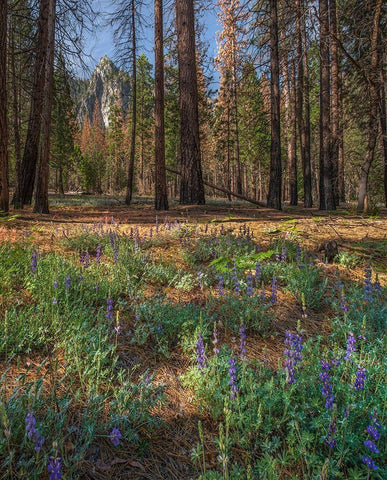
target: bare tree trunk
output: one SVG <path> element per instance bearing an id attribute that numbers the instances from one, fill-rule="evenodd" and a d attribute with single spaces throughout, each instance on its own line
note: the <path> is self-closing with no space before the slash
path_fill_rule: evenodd
<path id="1" fill-rule="evenodd" d="M 385 204 L 387 208 L 387 121 L 386 98 L 386 89 L 384 73 L 384 59 L 385 53 L 382 48 L 382 43 L 383 42 L 379 41 L 381 51 L 379 57 L 379 78 L 380 92 L 379 96 L 380 98 L 379 102 L 380 108 L 380 120 L 381 132 L 382 152 L 384 167 L 384 182 Z"/>
<path id="2" fill-rule="evenodd" d="M 328 0 L 319 0 L 320 34 L 320 186 L 319 190 L 320 194 L 320 210 L 336 210 L 333 180 L 333 168 L 331 158 L 331 128 L 330 124 L 331 120 L 330 111 L 330 67 L 329 44 L 329 23 Z"/>
<path id="3" fill-rule="evenodd" d="M 58 171 L 58 181 L 57 179 L 59 194 L 62 196 L 64 196 L 65 192 L 64 191 L 63 170 L 63 168 L 61 164 L 60 165 Z"/>
<path id="4" fill-rule="evenodd" d="M 298 72 L 297 92 L 296 113 L 299 132 L 300 144 L 300 150 L 302 163 L 303 177 L 304 201 L 304 207 L 309 208 L 312 206 L 312 186 L 311 163 L 310 138 L 310 117 L 309 94 L 309 70 L 308 66 L 306 37 L 305 20 L 305 12 L 303 0 L 296 0 L 297 15 L 296 19 L 297 37 L 297 50 Z"/>
<path id="5" fill-rule="evenodd" d="M 127 171 L 127 189 L 125 201 L 126 205 L 130 205 L 132 199 L 133 191 L 134 169 L 136 138 L 136 129 L 137 115 L 136 111 L 137 107 L 137 79 L 136 38 L 135 11 L 135 1 L 131 0 L 131 7 L 132 51 L 132 112 L 131 139 L 130 153 Z"/>
<path id="6" fill-rule="evenodd" d="M 267 206 L 281 211 L 282 172 L 281 159 L 280 119 L 280 100 L 279 77 L 279 63 L 278 40 L 278 25 L 277 4 L 277 0 L 270 0 L 270 52 L 271 74 L 271 135 L 270 170 L 270 177 L 269 190 L 267 200 Z"/>
<path id="7" fill-rule="evenodd" d="M 8 99 L 7 92 L 7 15 L 7 1 L 1 1 L 0 4 L 0 215 L 8 214 L 9 210 L 9 195 L 8 162 L 8 132 L 7 109 L 7 103 Z"/>
<path id="8" fill-rule="evenodd" d="M 329 0 L 329 7 L 330 29 L 331 34 L 330 38 L 331 58 L 331 76 L 332 80 L 331 85 L 331 120 L 332 134 L 331 155 L 333 178 L 333 184 L 335 200 L 335 204 L 339 204 L 341 195 L 340 194 L 340 174 L 342 174 L 342 164 L 339 168 L 340 144 L 341 146 L 340 137 L 341 130 L 340 125 L 342 116 L 340 110 L 341 105 L 340 72 L 338 45 L 337 40 L 338 36 L 336 0 Z"/>
<path id="9" fill-rule="evenodd" d="M 21 169 L 21 175 L 15 193 L 13 201 L 15 208 L 23 208 L 24 205 L 31 204 L 39 153 L 42 114 L 45 76 L 44 72 L 46 61 L 48 34 L 48 20 L 49 0 L 40 0 L 40 8 L 38 24 L 37 49 L 35 58 L 33 87 L 28 127 Z"/>
<path id="10" fill-rule="evenodd" d="M 234 104 L 235 126 L 235 150 L 236 172 L 236 181 L 237 193 L 241 195 L 243 193 L 242 176 L 242 171 L 240 159 L 240 153 L 239 132 L 238 109 L 238 103 L 237 80 L 237 68 L 235 55 L 235 51 L 234 49 L 233 62 L 233 90 Z"/>
<path id="11" fill-rule="evenodd" d="M 289 122 L 290 136 L 288 153 L 289 151 L 289 183 L 290 205 L 295 206 L 298 204 L 298 193 L 297 170 L 296 140 L 297 135 L 296 114 L 296 102 L 295 67 L 295 63 L 292 59 L 289 92 L 289 105 L 290 109 L 289 114 Z"/>
<path id="12" fill-rule="evenodd" d="M 155 210 L 169 210 L 168 200 L 166 181 L 165 158 L 165 139 L 164 116 L 164 64 L 163 41 L 163 4 L 162 0 L 155 0 L 154 4 L 155 10 L 155 101 Z"/>
<path id="13" fill-rule="evenodd" d="M 180 103 L 181 169 L 180 204 L 205 204 L 204 188 L 202 176 L 200 149 L 199 122 L 198 117 L 198 95 L 195 48 L 194 13 L 194 0 L 176 0 L 176 17 L 178 44 L 179 81 Z"/>
<path id="14" fill-rule="evenodd" d="M 49 214 L 48 193 L 49 173 L 50 139 L 52 111 L 53 87 L 55 43 L 56 0 L 49 0 L 48 19 L 47 26 L 48 30 L 47 47 L 46 62 L 44 74 L 45 78 L 44 99 L 42 114 L 41 136 L 40 155 L 36 179 L 34 212 L 38 213 Z"/>
<path id="15" fill-rule="evenodd" d="M 12 96 L 13 118 L 14 153 L 15 153 L 16 182 L 19 181 L 21 174 L 21 163 L 22 159 L 21 150 L 21 138 L 20 105 L 19 100 L 20 90 L 20 86 L 18 87 L 16 79 L 16 63 L 15 59 L 16 55 L 15 46 L 15 39 L 14 22 L 11 15 L 9 23 L 10 49 L 9 55 L 11 64 L 12 86 Z"/>
<path id="16" fill-rule="evenodd" d="M 379 99 L 378 90 L 379 73 L 378 75 L 379 57 L 379 50 L 378 46 L 380 27 L 380 22 L 382 6 L 382 0 L 377 0 L 374 12 L 373 27 L 371 41 L 371 62 L 369 74 L 370 83 L 369 84 L 369 99 L 370 101 L 368 127 L 368 136 L 367 145 L 364 162 L 361 168 L 361 172 L 359 182 L 359 187 L 357 207 L 357 211 L 363 211 L 365 206 L 365 200 L 368 193 L 368 183 L 369 173 L 374 157 L 375 148 L 378 135 L 378 103 Z"/>

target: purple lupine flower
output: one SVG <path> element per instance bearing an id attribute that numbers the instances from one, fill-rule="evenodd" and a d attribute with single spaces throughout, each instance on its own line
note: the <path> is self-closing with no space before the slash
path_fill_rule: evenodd
<path id="1" fill-rule="evenodd" d="M 57 305 L 58 303 L 58 301 L 56 297 L 54 297 L 52 301 L 53 306 L 54 305 Z"/>
<path id="2" fill-rule="evenodd" d="M 84 268 L 88 268 L 90 264 L 90 255 L 88 251 L 87 250 L 84 258 Z"/>
<path id="3" fill-rule="evenodd" d="M 363 456 L 362 460 L 365 465 L 366 465 L 369 470 L 378 470 L 378 467 L 372 459 L 368 456 Z"/>
<path id="4" fill-rule="evenodd" d="M 114 427 L 110 433 L 109 437 L 111 442 L 114 446 L 118 446 L 122 437 L 122 435 L 117 427 Z"/>
<path id="5" fill-rule="evenodd" d="M 328 432 L 325 442 L 329 447 L 331 450 L 336 446 L 337 442 L 336 437 L 335 439 L 336 429 L 336 422 L 334 418 L 332 418 L 331 422 L 328 428 Z"/>
<path id="6" fill-rule="evenodd" d="M 281 260 L 281 255 L 277 253 L 275 256 L 276 260 L 276 262 L 280 262 Z"/>
<path id="7" fill-rule="evenodd" d="M 58 289 L 58 282 L 56 281 L 54 281 L 53 284 L 54 289 Z"/>
<path id="8" fill-rule="evenodd" d="M 98 244 L 96 250 L 96 263 L 100 263 L 101 253 L 101 246 L 102 245 Z"/>
<path id="9" fill-rule="evenodd" d="M 219 349 L 217 345 L 218 345 L 218 334 L 216 325 L 216 321 L 214 324 L 213 334 L 213 338 L 212 342 L 214 347 L 213 350 L 213 351 L 215 355 L 219 354 Z"/>
<path id="10" fill-rule="evenodd" d="M 369 264 L 365 267 L 364 274 L 364 301 L 367 302 L 371 302 L 373 299 L 373 295 L 372 297 L 373 292 L 372 275 L 372 270 Z"/>
<path id="11" fill-rule="evenodd" d="M 157 330 L 158 334 L 161 334 L 163 330 L 163 328 L 161 324 L 160 323 L 157 327 Z"/>
<path id="12" fill-rule="evenodd" d="M 107 300 L 106 313 L 105 318 L 108 320 L 112 320 L 113 318 L 113 301 L 110 296 L 109 297 Z"/>
<path id="13" fill-rule="evenodd" d="M 261 282 L 261 266 L 259 262 L 257 262 L 255 268 L 255 283 L 256 287 L 260 287 L 259 286 Z"/>
<path id="14" fill-rule="evenodd" d="M 221 274 L 218 278 L 218 292 L 219 296 L 223 296 L 224 294 L 224 284 L 223 277 Z"/>
<path id="15" fill-rule="evenodd" d="M 364 383 L 367 378 L 366 376 L 367 370 L 364 368 L 358 365 L 354 387 L 356 391 L 363 391 L 364 389 Z"/>
<path id="16" fill-rule="evenodd" d="M 201 334 L 200 333 L 196 344 L 197 363 L 198 369 L 202 374 L 204 374 L 204 370 L 207 366 L 207 361 L 204 347 L 203 338 Z"/>
<path id="17" fill-rule="evenodd" d="M 31 272 L 35 274 L 37 270 L 37 264 L 38 254 L 36 250 L 34 250 L 32 251 L 31 260 Z"/>
<path id="18" fill-rule="evenodd" d="M 271 301 L 273 305 L 277 303 L 278 297 L 278 287 L 277 280 L 276 276 L 273 275 L 272 279 L 271 292 Z"/>
<path id="19" fill-rule="evenodd" d="M 347 343 L 346 356 L 345 354 L 344 360 L 348 361 L 349 360 L 351 359 L 352 355 L 352 353 L 356 351 L 356 346 L 355 348 L 356 340 L 356 339 L 353 333 L 351 332 L 348 333 Z"/>
<path id="20" fill-rule="evenodd" d="M 68 290 L 70 289 L 71 285 L 71 280 L 69 276 L 66 276 L 65 281 L 65 289 Z"/>
<path id="21" fill-rule="evenodd" d="M 331 369 L 331 365 L 327 362 L 320 360 L 321 367 L 321 371 L 319 375 L 320 380 L 323 385 L 321 391 L 325 399 L 325 407 L 328 411 L 332 409 L 335 397 L 332 393 L 332 387 L 331 378 L 329 374 L 329 370 Z"/>
<path id="22" fill-rule="evenodd" d="M 380 453 L 380 452 L 375 443 L 371 440 L 366 440 L 365 442 L 364 440 L 364 445 L 372 452 L 377 454 Z"/>
<path id="23" fill-rule="evenodd" d="M 376 428 L 375 429 L 374 425 L 368 425 L 366 428 L 367 433 L 374 438 L 375 442 L 376 441 L 380 438 L 380 434 Z"/>
<path id="24" fill-rule="evenodd" d="M 37 428 L 36 427 L 36 419 L 33 411 L 29 411 L 27 414 L 25 421 L 26 427 L 27 436 L 32 439 L 33 438 L 35 451 L 39 452 L 40 451 L 45 439 L 43 436 L 41 436 Z"/>
<path id="25" fill-rule="evenodd" d="M 253 278 L 251 272 L 249 272 L 246 279 L 247 288 L 246 289 L 246 295 L 249 296 L 253 296 Z"/>
<path id="26" fill-rule="evenodd" d="M 281 262 L 286 262 L 287 256 L 287 249 L 285 245 L 284 244 L 281 254 L 281 259 L 280 257 Z"/>
<path id="27" fill-rule="evenodd" d="M 229 364 L 229 384 L 231 388 L 230 399 L 234 399 L 238 391 L 237 380 L 237 372 L 236 361 L 235 359 L 231 357 L 228 362 Z"/>
<path id="28" fill-rule="evenodd" d="M 297 244 L 296 249 L 296 259 L 297 263 L 300 263 L 301 259 L 301 253 L 302 253 L 300 245 Z"/>
<path id="29" fill-rule="evenodd" d="M 284 343 L 289 347 L 285 349 L 284 354 L 286 358 L 285 363 L 285 369 L 287 377 L 287 381 L 290 385 L 296 383 L 294 376 L 295 370 L 296 365 L 302 361 L 303 357 L 301 352 L 303 347 L 302 342 L 303 341 L 301 336 L 297 334 L 292 334 L 291 332 L 287 331 L 285 335 L 285 339 Z"/>
<path id="30" fill-rule="evenodd" d="M 245 328 L 242 323 L 239 329 L 240 339 L 240 357 L 242 361 L 246 361 L 247 360 L 246 355 L 246 337 Z"/>
<path id="31" fill-rule="evenodd" d="M 113 248 L 113 263 L 116 264 L 118 263 L 118 258 L 119 248 L 117 243 L 115 241 Z"/>
<path id="32" fill-rule="evenodd" d="M 50 457 L 49 459 L 49 463 L 47 467 L 48 472 L 50 473 L 49 480 L 61 480 L 62 476 L 62 471 L 61 473 L 62 467 L 62 459 L 58 457 L 59 458 Z"/>

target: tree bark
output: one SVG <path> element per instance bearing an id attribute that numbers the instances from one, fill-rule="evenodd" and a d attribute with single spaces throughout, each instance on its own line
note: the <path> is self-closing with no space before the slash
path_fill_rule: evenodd
<path id="1" fill-rule="evenodd" d="M 179 81 L 180 103 L 181 167 L 180 204 L 205 204 L 204 188 L 202 176 L 200 146 L 198 111 L 198 96 L 195 49 L 194 12 L 194 0 L 176 0 L 176 17 L 178 44 Z"/>
<path id="2" fill-rule="evenodd" d="M 297 170 L 296 138 L 297 136 L 296 113 L 296 97 L 295 74 L 295 63 L 292 59 L 289 86 L 289 122 L 290 136 L 288 148 L 289 160 L 288 158 L 289 168 L 289 183 L 290 205 L 295 206 L 298 204 L 298 193 Z"/>
<path id="3" fill-rule="evenodd" d="M 338 45 L 337 40 L 338 36 L 337 17 L 336 0 L 329 0 L 329 7 L 330 29 L 331 34 L 330 38 L 331 64 L 331 122 L 332 134 L 331 155 L 335 203 L 338 204 L 344 193 L 340 191 L 343 186 L 343 178 L 339 178 L 343 175 L 343 164 L 339 165 L 339 158 L 341 163 L 343 159 L 340 153 L 340 147 L 342 144 L 340 140 L 341 130 L 341 103 L 340 68 L 339 60 Z"/>
<path id="4" fill-rule="evenodd" d="M 36 178 L 35 197 L 34 212 L 38 213 L 49 214 L 48 194 L 49 174 L 50 141 L 51 127 L 53 90 L 54 61 L 55 49 L 55 32 L 56 10 L 56 0 L 49 0 L 48 18 L 48 22 L 47 26 L 48 30 L 47 45 L 46 62 L 44 74 L 45 78 L 44 99 L 42 113 L 40 155 Z"/>
<path id="5" fill-rule="evenodd" d="M 41 126 L 43 103 L 45 77 L 44 72 L 46 61 L 48 34 L 48 20 L 49 0 L 40 0 L 40 7 L 38 24 L 37 45 L 34 67 L 34 74 L 33 87 L 28 127 L 21 168 L 21 175 L 17 185 L 13 201 L 15 208 L 23 208 L 24 205 L 31 203 L 32 199 L 34 185 L 39 153 Z"/>
<path id="6" fill-rule="evenodd" d="M 125 201 L 126 205 L 130 205 L 133 193 L 134 169 L 136 139 L 137 103 L 137 67 L 136 50 L 137 52 L 136 37 L 135 12 L 135 1 L 131 0 L 131 25 L 132 33 L 132 53 L 131 51 L 132 59 L 132 114 L 131 137 L 130 153 L 127 171 L 127 189 Z"/>
<path id="7" fill-rule="evenodd" d="M 164 116 L 164 64 L 163 41 L 163 4 L 162 0 L 155 0 L 154 4 L 155 12 L 155 104 L 155 210 L 169 210 L 166 180 L 165 159 L 165 139 Z"/>
<path id="8" fill-rule="evenodd" d="M 329 43 L 329 23 L 328 0 L 319 0 L 320 34 L 320 180 L 319 184 L 320 202 L 320 210 L 336 210 L 333 180 L 333 167 L 331 159 L 331 139 L 330 90 L 330 66 Z"/>
<path id="9" fill-rule="evenodd" d="M 309 93 L 309 73 L 307 53 L 305 18 L 305 12 L 303 0 L 296 0 L 296 15 L 297 45 L 298 80 L 297 81 L 297 93 L 296 112 L 299 135 L 303 177 L 304 201 L 304 207 L 308 208 L 312 207 L 312 187 L 311 164 L 310 135 L 310 116 Z"/>
<path id="10" fill-rule="evenodd" d="M 363 211 L 365 207 L 365 200 L 368 193 L 368 183 L 369 173 L 374 157 L 375 148 L 378 135 L 378 107 L 379 99 L 378 90 L 379 73 L 378 75 L 379 57 L 379 44 L 378 46 L 380 27 L 380 22 L 382 6 L 382 0 L 377 0 L 374 11 L 373 25 L 371 41 L 371 62 L 369 72 L 369 107 L 368 136 L 365 157 L 361 170 L 359 182 L 359 188 L 357 206 L 359 212 Z"/>
<path id="11" fill-rule="evenodd" d="M 278 25 L 277 4 L 277 0 L 270 0 L 270 43 L 271 89 L 271 140 L 270 163 L 270 177 L 269 190 L 267 200 L 268 207 L 281 210 L 282 173 L 281 158 L 280 120 L 280 100 L 279 77 L 279 63 L 278 40 Z"/>
<path id="12" fill-rule="evenodd" d="M 0 215 L 8 214 L 9 210 L 9 190 L 8 167 L 8 131 L 7 108 L 7 30 L 7 5 L 7 1 L 4 0 L 0 2 Z"/>

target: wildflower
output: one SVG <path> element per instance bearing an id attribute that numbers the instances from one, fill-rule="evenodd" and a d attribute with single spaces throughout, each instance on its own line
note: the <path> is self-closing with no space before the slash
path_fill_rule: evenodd
<path id="1" fill-rule="evenodd" d="M 332 419 L 330 424 L 328 428 L 329 431 L 325 440 L 325 443 L 328 444 L 331 450 L 336 446 L 337 442 L 336 438 L 335 440 L 336 428 L 336 423 L 335 419 Z"/>
<path id="2" fill-rule="evenodd" d="M 380 453 L 379 450 L 376 445 L 372 440 L 366 440 L 365 442 L 364 440 L 364 445 L 372 452 L 377 454 Z"/>
<path id="3" fill-rule="evenodd" d="M 62 460 L 63 459 L 59 458 L 50 457 L 49 462 L 47 469 L 50 474 L 49 479 L 52 480 L 61 480 L 62 476 L 62 471 L 61 473 L 62 465 Z"/>
<path id="4" fill-rule="evenodd" d="M 251 272 L 249 272 L 246 279 L 247 288 L 246 289 L 246 295 L 248 296 L 252 296 L 253 294 L 253 278 L 251 274 Z"/>
<path id="5" fill-rule="evenodd" d="M 356 344 L 356 339 L 353 333 L 351 332 L 349 332 L 347 341 L 347 345 L 346 354 L 344 358 L 344 360 L 348 361 L 352 356 L 352 353 L 356 351 L 355 342 Z"/>
<path id="6" fill-rule="evenodd" d="M 90 255 L 88 251 L 87 250 L 85 255 L 83 265 L 84 263 L 84 268 L 88 268 L 90 264 Z"/>
<path id="7" fill-rule="evenodd" d="M 161 334 L 163 329 L 162 325 L 160 323 L 157 327 L 157 330 L 158 334 Z"/>
<path id="8" fill-rule="evenodd" d="M 236 395 L 238 391 L 238 388 L 236 383 L 237 381 L 237 374 L 236 361 L 232 356 L 229 360 L 229 378 L 230 376 L 229 384 L 231 388 L 230 398 L 233 399 Z"/>
<path id="9" fill-rule="evenodd" d="M 255 268 L 255 285 L 258 287 L 260 285 L 261 281 L 261 266 L 259 262 L 257 262 Z"/>
<path id="10" fill-rule="evenodd" d="M 32 252 L 31 261 L 31 269 L 32 273 L 36 273 L 37 269 L 37 263 L 38 255 L 36 251 L 35 250 Z"/>
<path id="11" fill-rule="evenodd" d="M 56 281 L 54 281 L 53 284 L 54 289 L 58 289 L 58 282 Z"/>
<path id="12" fill-rule="evenodd" d="M 285 245 L 284 245 L 281 253 L 281 257 L 280 258 L 281 262 L 285 262 L 287 258 L 287 249 Z"/>
<path id="13" fill-rule="evenodd" d="M 56 297 L 54 297 L 52 301 L 53 306 L 54 305 L 57 305 L 58 303 L 58 301 Z"/>
<path id="14" fill-rule="evenodd" d="M 378 274 L 376 274 L 376 278 L 374 283 L 373 286 L 373 290 L 377 292 L 381 292 L 382 290 L 381 286 L 379 281 Z"/>
<path id="15" fill-rule="evenodd" d="M 203 275 L 202 271 L 198 271 L 197 276 L 198 284 L 199 288 L 202 288 L 203 286 L 202 279 Z"/>
<path id="16" fill-rule="evenodd" d="M 240 356 L 242 361 L 246 361 L 246 337 L 245 328 L 242 323 L 239 330 L 240 338 Z"/>
<path id="17" fill-rule="evenodd" d="M 102 245 L 98 244 L 96 250 L 96 263 L 100 263 L 101 253 L 101 246 Z"/>
<path id="18" fill-rule="evenodd" d="M 321 367 L 321 371 L 319 375 L 320 381 L 323 383 L 321 391 L 325 399 L 325 407 L 328 411 L 332 409 L 335 397 L 332 393 L 332 387 L 331 378 L 329 374 L 331 367 L 326 361 L 320 360 Z"/>
<path id="19" fill-rule="evenodd" d="M 37 428 L 36 427 L 36 419 L 33 411 L 29 411 L 27 415 L 25 420 L 27 436 L 32 439 L 33 438 L 35 451 L 39 452 L 40 451 L 45 439 L 43 436 L 41 436 Z"/>
<path id="20" fill-rule="evenodd" d="M 65 279 L 65 289 L 68 290 L 70 289 L 71 284 L 71 280 L 69 276 L 68 275 Z"/>
<path id="21" fill-rule="evenodd" d="M 260 294 L 260 299 L 263 301 L 267 300 L 266 299 L 266 294 L 265 289 L 263 284 L 262 282 L 262 286 Z"/>
<path id="22" fill-rule="evenodd" d="M 372 276 L 372 272 L 371 268 L 368 264 L 365 268 L 364 273 L 364 301 L 367 302 L 371 302 L 373 299 L 372 295 L 373 293 Z"/>
<path id="23" fill-rule="evenodd" d="M 369 468 L 367 469 L 374 470 L 378 470 L 378 466 L 375 463 L 371 458 L 367 456 L 363 456 L 362 461 L 363 459 L 363 463 Z"/>
<path id="24" fill-rule="evenodd" d="M 272 304 L 276 304 L 278 299 L 278 288 L 276 276 L 273 275 L 272 279 L 271 292 L 271 300 Z"/>
<path id="25" fill-rule="evenodd" d="M 109 436 L 111 442 L 114 446 L 118 446 L 122 437 L 122 435 L 117 427 L 114 427 L 111 432 Z"/>
<path id="26" fill-rule="evenodd" d="M 360 391 L 364 390 L 364 383 L 366 379 L 366 375 L 367 371 L 366 369 L 360 366 L 358 366 L 357 370 L 356 377 L 354 385 L 355 390 Z"/>
<path id="27" fill-rule="evenodd" d="M 111 298 L 110 299 L 110 295 L 109 298 L 107 300 L 106 313 L 105 318 L 109 320 L 112 320 L 113 318 L 113 302 Z"/>
<path id="28" fill-rule="evenodd" d="M 224 284 L 223 277 L 221 274 L 218 278 L 218 292 L 219 296 L 223 296 L 224 294 Z"/>
<path id="29" fill-rule="evenodd" d="M 292 334 L 291 332 L 287 331 L 285 335 L 285 339 L 284 343 L 289 347 L 285 349 L 284 354 L 287 357 L 285 361 L 285 369 L 287 376 L 287 382 L 291 384 L 292 383 L 296 383 L 294 377 L 295 369 L 296 365 L 302 361 L 303 357 L 301 353 L 303 347 L 302 344 L 302 337 L 297 334 Z"/>
<path id="30" fill-rule="evenodd" d="M 197 361 L 199 372 L 200 370 L 202 374 L 204 374 L 204 370 L 207 366 L 207 361 L 204 347 L 203 338 L 201 334 L 200 333 L 196 344 Z"/>
<path id="31" fill-rule="evenodd" d="M 380 434 L 376 428 L 375 429 L 374 425 L 368 425 L 366 428 L 367 433 L 374 438 L 375 442 L 376 441 L 380 438 Z"/>

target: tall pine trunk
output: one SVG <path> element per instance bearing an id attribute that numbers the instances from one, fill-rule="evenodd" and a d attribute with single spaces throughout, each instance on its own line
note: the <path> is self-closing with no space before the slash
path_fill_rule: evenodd
<path id="1" fill-rule="evenodd" d="M 320 180 L 319 184 L 320 202 L 320 210 L 336 210 L 333 179 L 333 168 L 331 156 L 331 136 L 330 93 L 330 84 L 329 23 L 328 0 L 319 0 L 320 34 Z"/>
<path id="2" fill-rule="evenodd" d="M 296 0 L 296 22 L 297 44 L 297 62 L 298 66 L 297 89 L 296 114 L 300 144 L 300 150 L 303 175 L 304 207 L 309 208 L 312 206 L 312 187 L 311 164 L 310 141 L 310 117 L 309 94 L 309 73 L 307 53 L 305 19 L 305 12 L 303 0 Z"/>
<path id="3" fill-rule="evenodd" d="M 168 210 L 168 201 L 166 180 L 165 159 L 165 139 L 164 116 L 164 64 L 163 41 L 163 4 L 162 0 L 155 0 L 154 4 L 155 12 L 155 103 L 155 210 Z"/>
<path id="4" fill-rule="evenodd" d="M 295 62 L 293 58 L 291 63 L 289 79 L 289 124 L 290 136 L 288 148 L 289 178 L 289 183 L 290 205 L 295 206 L 298 204 L 297 160 L 296 147 L 297 130 L 296 119 L 296 101 Z"/>
<path id="5" fill-rule="evenodd" d="M 40 0 L 40 6 L 37 37 L 36 51 L 34 67 L 34 74 L 32 94 L 28 127 L 23 156 L 20 175 L 13 200 L 15 208 L 21 208 L 32 201 L 33 189 L 35 181 L 36 169 L 38 161 L 41 129 L 45 77 L 44 72 L 46 62 L 48 35 L 48 24 L 49 0 Z"/>
<path id="6" fill-rule="evenodd" d="M 7 102 L 8 98 L 7 91 L 7 0 L 0 1 L 0 215 L 7 214 L 9 211 L 9 196 L 8 163 L 8 132 L 7 109 Z"/>
<path id="7" fill-rule="evenodd" d="M 38 213 L 49 214 L 48 192 L 49 174 L 50 139 L 51 129 L 53 89 L 54 64 L 55 46 L 55 31 L 56 9 L 56 0 L 49 0 L 48 23 L 48 38 L 46 59 L 45 72 L 44 71 L 45 78 L 44 99 L 42 113 L 40 155 L 36 178 L 35 197 L 34 212 Z"/>
<path id="8" fill-rule="evenodd" d="M 176 17 L 178 45 L 179 83 L 180 101 L 181 171 L 180 204 L 205 204 L 204 186 L 202 177 L 198 111 L 198 95 L 195 48 L 194 13 L 194 0 L 176 0 Z"/>
<path id="9" fill-rule="evenodd" d="M 131 204 L 133 193 L 134 171 L 136 139 L 137 105 L 137 64 L 136 53 L 137 49 L 136 40 L 135 8 L 135 1 L 131 0 L 131 18 L 132 50 L 131 54 L 132 58 L 132 115 L 131 136 L 131 140 L 129 160 L 127 170 L 127 188 L 125 202 L 127 206 Z"/>
<path id="10" fill-rule="evenodd" d="M 15 31 L 14 19 L 11 17 L 9 23 L 9 35 L 10 39 L 9 44 L 9 52 L 11 72 L 12 96 L 13 124 L 14 151 L 15 159 L 16 183 L 20 177 L 22 156 L 21 153 L 21 131 L 20 108 L 20 104 L 19 97 L 21 88 L 17 81 L 16 64 L 16 60 Z"/>
<path id="11" fill-rule="evenodd" d="M 343 176 L 344 174 L 342 161 L 343 157 L 340 151 L 342 145 L 341 138 L 342 133 L 341 124 L 342 115 L 341 114 L 341 100 L 340 71 L 338 44 L 337 38 L 338 36 L 337 17 L 336 0 L 329 0 L 329 7 L 330 29 L 331 34 L 330 38 L 331 64 L 331 122 L 332 134 L 331 155 L 333 178 L 333 183 L 335 199 L 335 203 L 339 204 L 344 192 L 341 191 L 343 187 Z"/>
<path id="12" fill-rule="evenodd" d="M 378 134 L 378 106 L 379 102 L 378 87 L 379 76 L 378 72 L 379 62 L 379 41 L 380 23 L 382 7 L 382 0 L 377 0 L 375 6 L 370 50 L 371 60 L 370 68 L 368 73 L 369 83 L 369 108 L 368 131 L 368 136 L 365 156 L 364 161 L 361 167 L 361 172 L 359 182 L 359 188 L 357 206 L 359 212 L 363 211 L 365 207 L 365 200 L 368 193 L 368 183 L 369 173 L 374 157 Z"/>
<path id="13" fill-rule="evenodd" d="M 270 84 L 271 88 L 271 140 L 270 163 L 270 177 L 269 190 L 267 200 L 267 206 L 281 211 L 282 172 L 281 159 L 280 119 L 280 100 L 279 77 L 279 62 L 278 39 L 278 25 L 277 4 L 277 0 L 270 0 L 270 54 L 271 80 Z"/>

